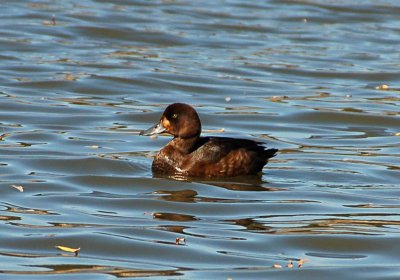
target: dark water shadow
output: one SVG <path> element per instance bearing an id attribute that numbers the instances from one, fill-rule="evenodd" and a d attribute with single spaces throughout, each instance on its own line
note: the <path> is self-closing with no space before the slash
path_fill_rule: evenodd
<path id="1" fill-rule="evenodd" d="M 268 185 L 269 182 L 263 180 L 261 175 L 252 175 L 232 177 L 216 178 L 191 177 L 179 175 L 168 175 L 156 173 L 153 173 L 153 178 L 161 179 L 165 179 L 173 181 L 181 181 L 185 182 L 205 184 L 223 188 L 227 190 L 238 191 L 277 191 L 282 189 L 274 187 Z"/>

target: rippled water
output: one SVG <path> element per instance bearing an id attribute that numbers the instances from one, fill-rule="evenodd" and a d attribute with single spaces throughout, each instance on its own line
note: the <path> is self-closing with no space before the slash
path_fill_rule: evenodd
<path id="1" fill-rule="evenodd" d="M 139 277 L 169 279 L 399 279 L 400 225 L 400 137 L 400 51 L 400 4 L 396 0 L 364 1 L 165 1 L 1 1 L 0 64 L 0 279 L 44 279 L 55 275 L 60 279 L 113 279 L 117 277 Z M 152 155 L 171 139 L 165 136 L 152 140 L 137 133 L 158 120 L 165 105 L 178 101 L 190 103 L 199 110 L 206 134 L 251 138 L 263 141 L 281 151 L 265 168 L 262 177 L 212 181 L 183 181 L 153 177 L 150 170 Z M 81 249 L 77 255 L 57 250 L 58 245 Z M 306 261 L 298 268 L 299 260 Z M 294 268 L 287 267 L 291 260 Z"/>

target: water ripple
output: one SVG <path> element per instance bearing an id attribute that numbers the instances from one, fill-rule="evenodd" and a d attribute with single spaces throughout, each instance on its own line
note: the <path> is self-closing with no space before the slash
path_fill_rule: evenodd
<path id="1" fill-rule="evenodd" d="M 398 265 L 399 203 L 399 118 L 398 31 L 400 6 L 395 0 L 364 1 L 360 6 L 343 1 L 270 1 L 266 2 L 220 1 L 193 2 L 177 1 L 81 1 L 19 2 L 4 0 L 0 37 L 0 229 L 0 274 L 9 279 L 45 277 L 104 279 L 114 278 L 223 279 L 350 279 L 397 279 L 400 270 Z M 177 101 L 193 104 L 200 114 L 205 134 L 256 139 L 281 150 L 264 169 L 262 176 L 217 180 L 192 180 L 176 177 L 155 177 L 151 172 L 151 156 L 171 139 L 167 136 L 152 140 L 137 134 L 158 120 L 164 106 Z M 81 249 L 77 254 L 58 251 L 55 245 Z"/>

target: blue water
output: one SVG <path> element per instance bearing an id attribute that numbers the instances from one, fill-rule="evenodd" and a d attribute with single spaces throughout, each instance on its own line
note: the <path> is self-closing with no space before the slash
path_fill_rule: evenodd
<path id="1" fill-rule="evenodd" d="M 400 98 L 399 51 L 400 4 L 395 1 L 266 1 L 262 3 L 238 1 L 35 1 L 6 1 L 1 2 L 0 62 L 0 279 L 12 279 L 109 279 L 120 278 L 177 279 L 398 279 L 400 272 L 398 261 L 400 222 L 399 102 Z M 152 139 L 137 134 L 158 121 L 164 108 L 173 102 L 187 102 L 198 110 L 203 124 L 204 134 L 254 139 L 281 150 L 264 168 L 262 178 L 188 181 L 154 177 L 151 171 L 152 156 L 171 139 L 163 136 Z M 78 255 L 58 250 L 59 245 L 80 249 Z M 185 238 L 186 243 L 176 244 L 176 238 Z"/>

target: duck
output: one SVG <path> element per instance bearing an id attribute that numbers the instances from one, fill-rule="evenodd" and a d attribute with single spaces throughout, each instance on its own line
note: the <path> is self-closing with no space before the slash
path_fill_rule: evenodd
<path id="1" fill-rule="evenodd" d="M 155 155 L 152 165 L 152 173 L 175 176 L 217 178 L 224 177 L 232 177 L 248 175 L 260 175 L 264 166 L 268 163 L 268 160 L 276 155 L 279 150 L 274 148 L 268 149 L 264 146 L 264 143 L 247 139 L 232 138 L 228 137 L 201 136 L 202 128 L 201 121 L 197 112 L 192 106 L 184 103 L 174 103 L 167 106 L 160 119 L 160 121 L 148 129 L 140 132 L 139 135 L 148 136 L 153 136 L 159 134 L 166 134 L 170 135 L 174 138 Z"/>

